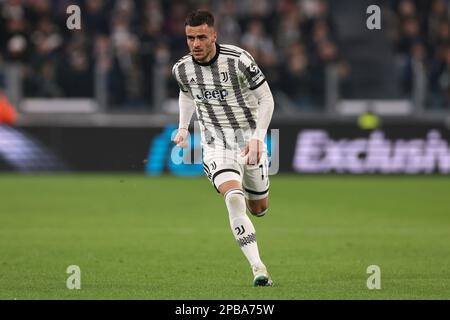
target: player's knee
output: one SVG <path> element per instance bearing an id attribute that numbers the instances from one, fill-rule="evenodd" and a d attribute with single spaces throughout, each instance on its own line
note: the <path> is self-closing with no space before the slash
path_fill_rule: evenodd
<path id="1" fill-rule="evenodd" d="M 248 203 L 247 206 L 249 211 L 252 215 L 260 217 L 266 214 L 268 210 L 268 204 L 264 203 Z"/>
<path id="2" fill-rule="evenodd" d="M 224 196 L 225 202 L 230 215 L 232 216 L 242 214 L 240 215 L 245 214 L 245 199 L 243 191 L 240 189 L 232 189 L 225 193 Z"/>
<path id="3" fill-rule="evenodd" d="M 240 182 L 236 180 L 230 180 L 222 183 L 217 187 L 217 189 L 225 198 L 226 196 L 226 194 L 233 190 L 238 189 L 242 189 Z"/>

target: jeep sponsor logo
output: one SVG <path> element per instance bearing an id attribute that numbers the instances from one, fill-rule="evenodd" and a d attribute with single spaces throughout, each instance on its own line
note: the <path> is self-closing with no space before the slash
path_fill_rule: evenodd
<path id="1" fill-rule="evenodd" d="M 447 141 L 443 139 L 438 130 L 430 130 L 424 138 L 417 138 L 409 140 L 400 139 L 396 140 L 386 138 L 382 131 L 373 131 L 368 138 L 361 138 L 333 140 L 325 130 L 303 130 L 298 135 L 293 165 L 294 170 L 298 172 L 317 173 L 337 172 L 342 173 L 381 173 L 388 174 L 399 173 L 410 174 L 438 172 L 444 174 L 450 173 L 450 149 Z"/>
<path id="2" fill-rule="evenodd" d="M 198 94 L 196 95 L 197 99 L 203 100 L 207 100 L 216 99 L 223 102 L 228 95 L 228 91 L 226 89 L 222 89 L 210 90 L 202 89 L 200 94 Z"/>

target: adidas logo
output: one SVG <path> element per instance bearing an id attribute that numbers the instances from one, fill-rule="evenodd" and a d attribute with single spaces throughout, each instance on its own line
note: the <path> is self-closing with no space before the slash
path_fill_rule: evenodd
<path id="1" fill-rule="evenodd" d="M 196 83 L 195 79 L 193 78 L 192 77 L 189 83 Z"/>

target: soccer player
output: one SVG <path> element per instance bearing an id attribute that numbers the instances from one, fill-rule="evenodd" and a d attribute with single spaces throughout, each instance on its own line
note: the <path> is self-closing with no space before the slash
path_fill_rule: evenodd
<path id="1" fill-rule="evenodd" d="M 173 142 L 182 148 L 188 145 L 188 128 L 192 116 L 195 111 L 200 124 L 204 171 L 218 192 L 223 195 L 229 215 L 230 224 L 234 236 L 251 266 L 254 275 L 253 286 L 269 286 L 273 283 L 259 254 L 254 226 L 246 213 L 246 207 L 253 216 L 261 217 L 265 215 L 268 209 L 269 180 L 268 175 L 268 157 L 264 139 L 273 113 L 274 103 L 271 91 L 262 72 L 250 54 L 241 48 L 231 45 L 218 44 L 213 15 L 207 11 L 195 11 L 186 16 L 185 31 L 190 54 L 183 57 L 174 65 L 172 72 L 180 87 L 179 100 L 180 117 L 178 131 Z"/>

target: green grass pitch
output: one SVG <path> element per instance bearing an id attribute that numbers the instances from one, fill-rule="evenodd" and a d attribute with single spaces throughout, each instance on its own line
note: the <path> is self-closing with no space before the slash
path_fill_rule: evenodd
<path id="1" fill-rule="evenodd" d="M 251 218 L 255 225 L 261 254 L 275 282 L 275 287 L 252 288 L 252 273 L 231 233 L 224 202 L 205 178 L 149 177 L 138 175 L 8 175 L 0 175 L 0 299 L 450 299 L 450 179 L 437 177 L 413 177 L 271 176 L 270 211 L 264 218 Z M 81 269 L 81 290 L 66 289 L 66 267 L 77 264 Z M 370 264 L 381 267 L 381 290 L 369 290 L 366 285 L 369 275 L 365 271 Z"/>

